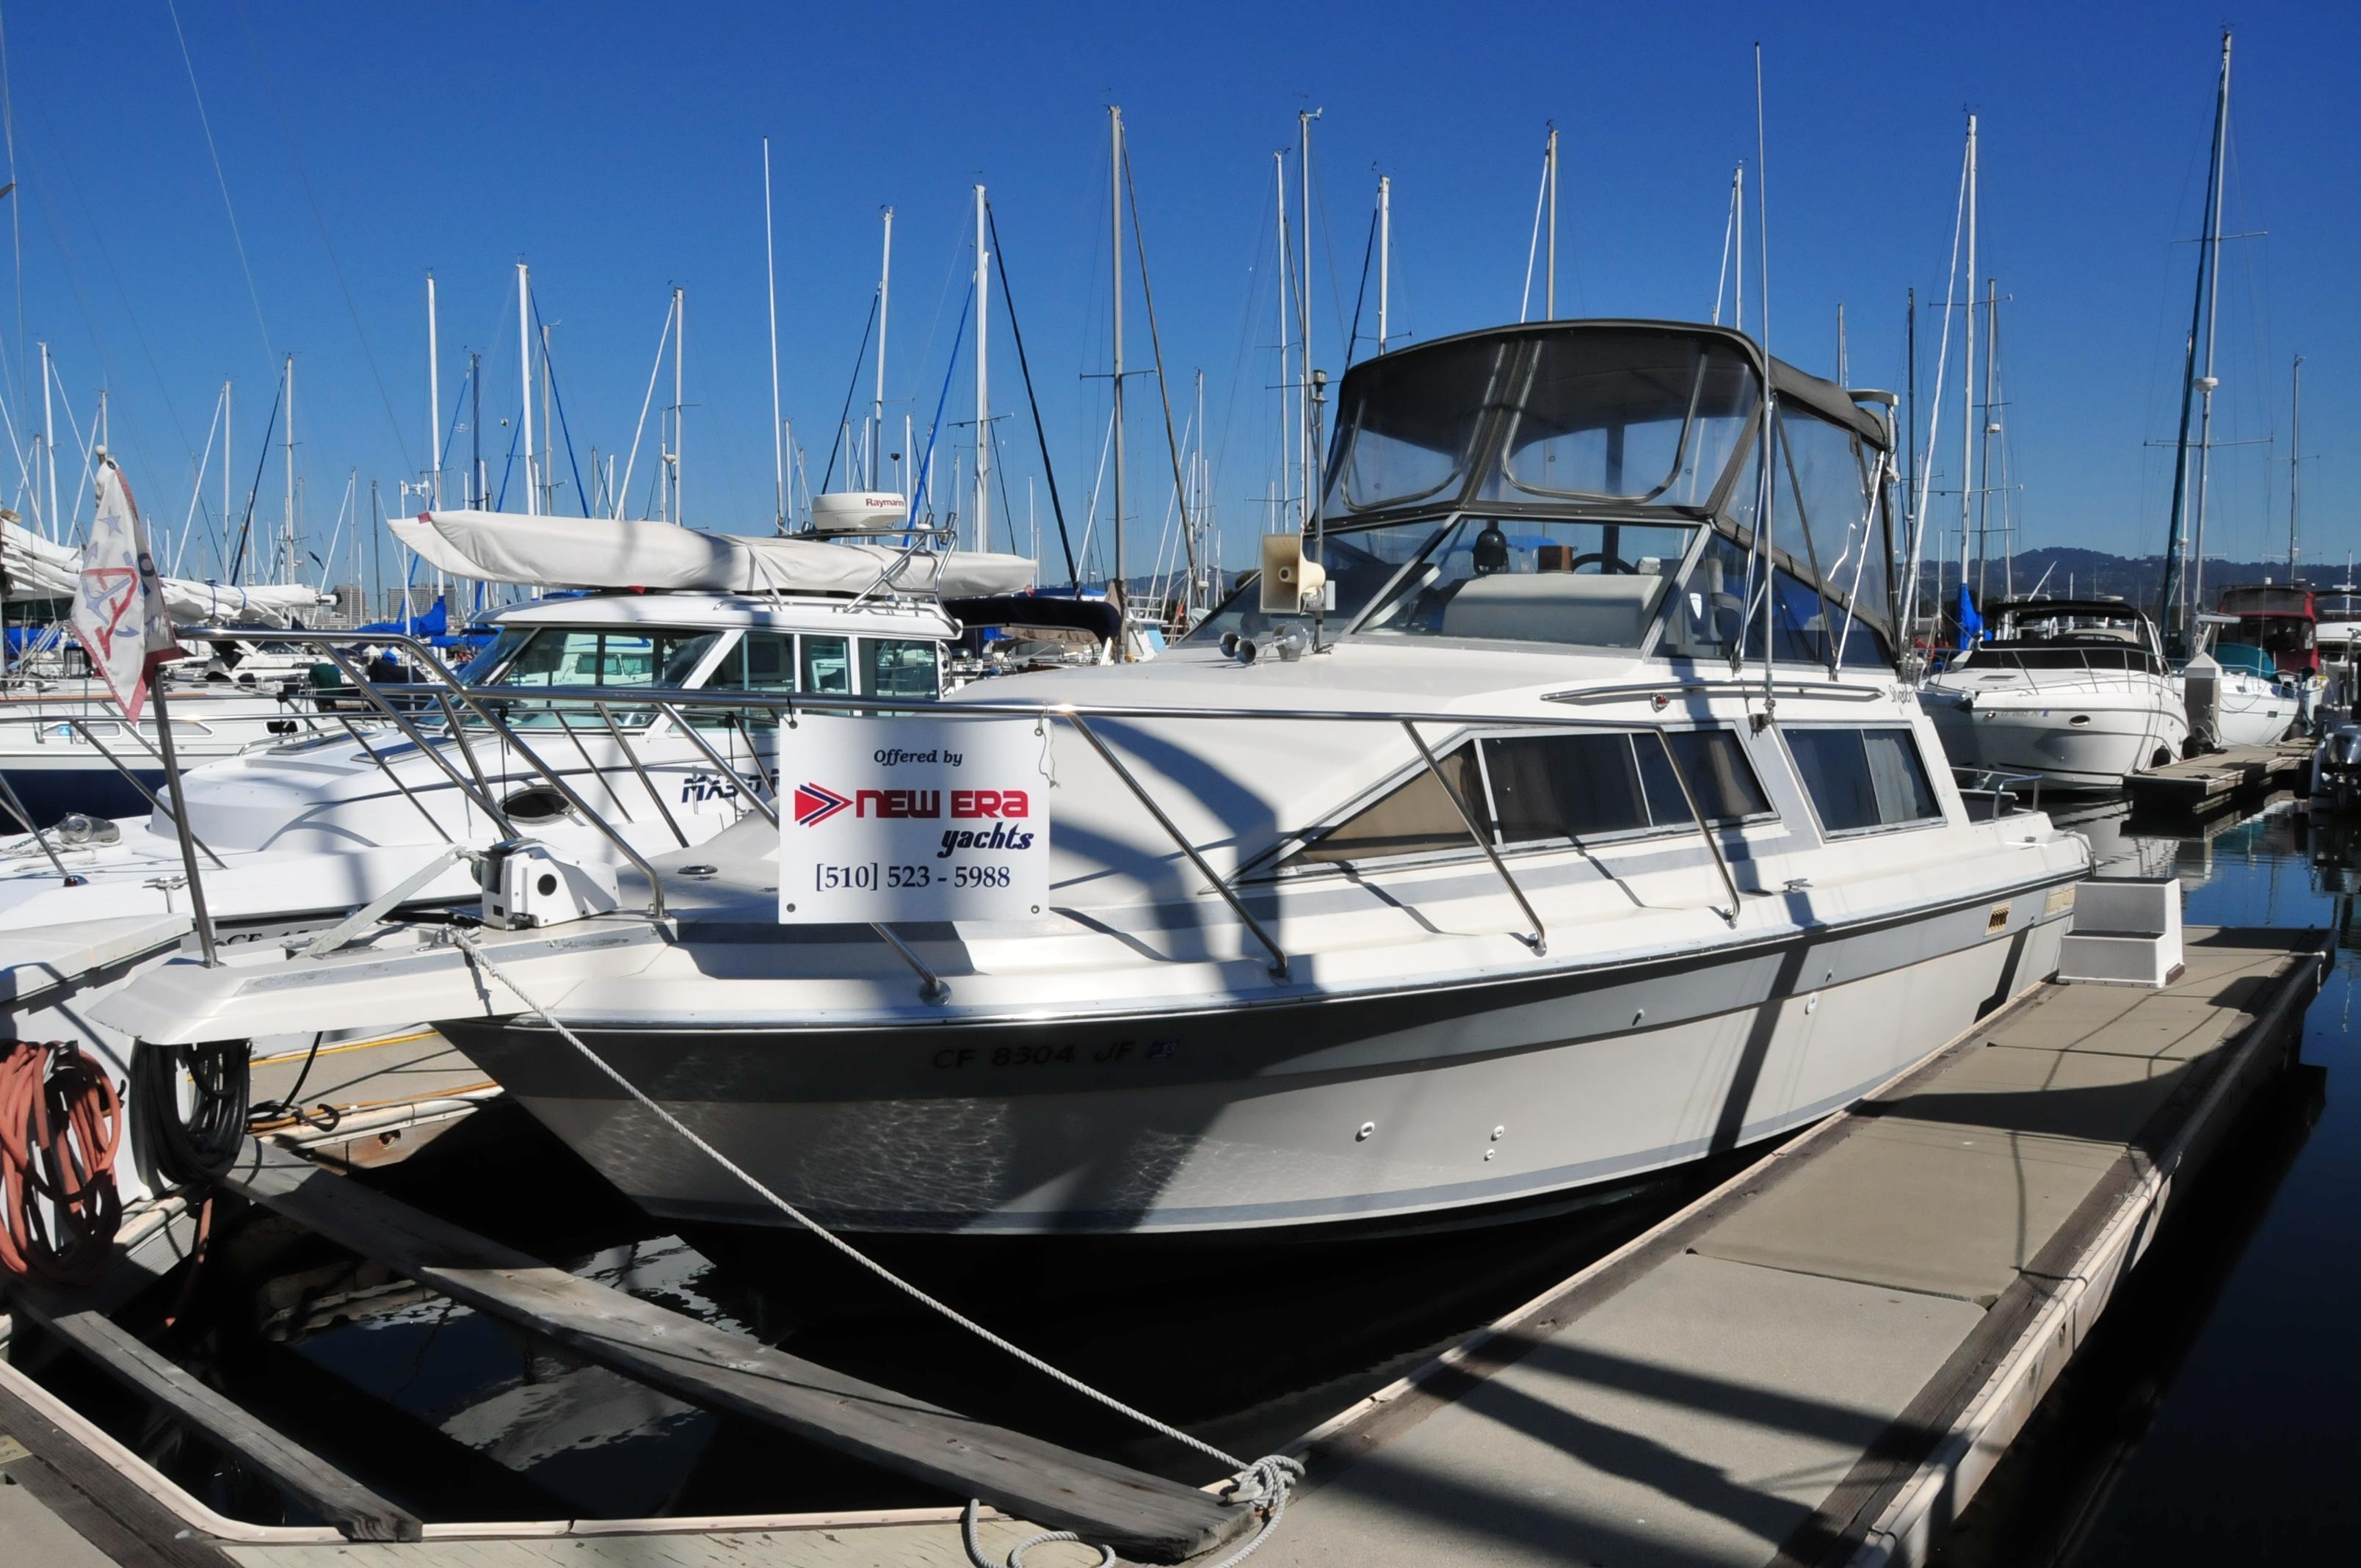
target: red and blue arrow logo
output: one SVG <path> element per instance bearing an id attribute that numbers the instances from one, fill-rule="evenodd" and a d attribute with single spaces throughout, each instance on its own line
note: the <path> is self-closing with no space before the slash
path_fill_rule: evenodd
<path id="1" fill-rule="evenodd" d="M 851 802 L 846 797 L 815 784 L 807 783 L 795 788 L 793 802 L 796 823 L 806 827 L 816 826 L 850 806 Z"/>

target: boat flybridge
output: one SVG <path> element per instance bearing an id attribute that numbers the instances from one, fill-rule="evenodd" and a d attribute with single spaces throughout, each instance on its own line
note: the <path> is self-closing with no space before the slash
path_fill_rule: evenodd
<path id="1" fill-rule="evenodd" d="M 775 1224 L 780 1212 L 679 1135 L 688 1127 L 789 1203 L 851 1231 L 1074 1234 L 1455 1223 L 1601 1195 L 1640 1176 L 1789 1130 L 1854 1101 L 2050 971 L 2088 845 L 2037 814 L 1970 815 L 1893 652 L 1889 407 L 1766 358 L 1751 338 L 1719 327 L 1645 322 L 1555 322 L 1477 332 L 1396 351 L 1347 372 L 1319 527 L 1265 542 L 1267 572 L 1151 664 L 1060 670 L 965 688 L 916 722 L 941 753 L 1009 755 L 983 815 L 1047 814 L 1041 894 L 980 918 L 930 889 L 902 917 L 802 916 L 879 871 L 818 849 L 859 813 L 927 817 L 925 794 L 868 789 L 908 751 L 864 745 L 799 784 L 795 803 L 621 873 L 614 911 L 533 928 L 379 927 L 340 951 L 176 959 L 106 1000 L 101 1015 L 159 1048 L 427 1016 L 609 1179 L 662 1216 Z M 917 855 L 880 880 L 994 878 L 1036 849 L 928 819 Z M 687 693 L 684 712 L 732 697 Z"/>
<path id="2" fill-rule="evenodd" d="M 2119 599 L 2042 599 L 2007 600 L 1985 613 L 1991 632 L 1927 678 L 1921 696 L 1951 761 L 1961 767 L 2040 777 L 2046 788 L 2067 791 L 2116 790 L 2130 773 L 2180 760 L 2190 740 L 2187 715 L 2153 621 L 2139 609 Z"/>

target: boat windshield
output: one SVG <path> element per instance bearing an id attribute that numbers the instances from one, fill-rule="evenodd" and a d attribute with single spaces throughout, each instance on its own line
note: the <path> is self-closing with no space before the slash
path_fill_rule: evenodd
<path id="1" fill-rule="evenodd" d="M 678 630 L 544 627 L 533 630 L 507 663 L 485 684 L 492 688 L 516 691 L 522 699 L 535 687 L 605 687 L 624 695 L 651 687 L 680 688 L 690 685 L 695 674 L 724 633 Z M 548 706 L 528 700 L 503 703 L 510 724 L 546 728 L 557 720 Z M 648 709 L 611 709 L 617 724 L 644 726 L 653 717 Z M 594 712 L 568 716 L 573 722 L 602 728 L 606 721 Z"/>
<path id="2" fill-rule="evenodd" d="M 1328 516 L 1401 506 L 1437 497 L 1466 473 L 1484 421 L 1499 400 L 1502 384 L 1518 349 L 1514 342 L 1496 339 L 1448 345 L 1373 360 L 1356 367 L 1343 394 L 1331 479 L 1323 511 Z"/>
<path id="3" fill-rule="evenodd" d="M 1751 365 L 1730 343 L 1651 332 L 1542 339 L 1520 374 L 1500 463 L 1482 489 L 1487 498 L 1501 500 L 1581 498 L 1702 507 L 1709 503 L 1762 400 L 1760 383 Z"/>
<path id="4" fill-rule="evenodd" d="M 1350 625 L 1408 563 L 1419 558 L 1446 526 L 1444 520 L 1430 520 L 1325 532 L 1319 550 L 1334 594 L 1334 609 L 1326 616 L 1330 625 Z M 1259 586 L 1254 575 L 1248 575 L 1231 597 L 1181 640 L 1188 644 L 1217 643 L 1225 632 L 1253 637 L 1269 629 L 1274 621 L 1259 610 Z"/>
<path id="5" fill-rule="evenodd" d="M 1433 636 L 1635 649 L 1642 643 L 1698 531 L 1689 525 L 1469 516 L 1462 518 L 1434 541 L 1355 630 L 1375 636 Z"/>

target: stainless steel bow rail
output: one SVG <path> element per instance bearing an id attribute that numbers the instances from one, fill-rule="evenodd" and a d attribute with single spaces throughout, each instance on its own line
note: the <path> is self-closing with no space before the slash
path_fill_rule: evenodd
<path id="1" fill-rule="evenodd" d="M 580 821 L 601 835 L 648 883 L 650 919 L 667 918 L 663 880 L 650 861 L 510 720 L 518 708 L 552 717 L 626 822 L 633 820 L 609 773 L 593 763 L 576 731 L 575 716 L 605 731 L 677 843 L 689 840 L 629 740 L 647 730 L 628 716 L 660 714 L 724 776 L 736 781 L 742 805 L 776 823 L 775 788 L 747 724 L 748 715 L 793 728 L 807 717 L 910 713 L 913 698 L 618 686 L 469 686 L 418 639 L 399 634 L 302 630 L 284 634 L 284 640 L 317 648 L 334 663 L 348 687 L 508 837 L 522 837 L 475 751 L 474 739 L 491 739 L 554 790 Z M 1269 708 L 967 699 L 926 709 L 941 718 L 1017 718 L 1068 727 L 1082 739 L 1267 954 L 1271 974 L 1285 981 L 1291 967 L 1284 948 L 1243 900 L 1235 878 L 1219 872 L 1095 728 L 1102 722 L 1187 721 L 1384 724 L 1401 728 L 1532 930 L 1516 937 L 1537 955 L 1546 953 L 1546 929 L 1511 867 L 1447 779 L 1422 729 L 1632 731 L 1631 719 L 1560 714 L 1518 716 L 1344 708 Z M 1743 896 L 1720 840 L 1662 729 L 1655 730 L 1665 761 L 1730 903 L 1721 917 L 1735 926 Z M 370 681 L 350 656 L 358 646 L 401 650 L 428 679 L 390 688 Z M 335 715 L 367 756 L 450 844 L 451 835 L 347 713 Z M 946 1001 L 950 988 L 895 932 L 877 932 L 914 969 L 928 1001 Z M 743 766 L 717 749 L 692 715 L 717 712 L 746 745 L 751 762 Z M 188 631 L 189 641 L 227 641 L 225 632 Z M 1274 847 L 1282 853 L 1309 837 L 1293 833 Z M 186 857 L 192 883 L 200 874 L 193 850 Z M 1676 696 L 1688 690 L 1675 684 L 1663 690 Z"/>

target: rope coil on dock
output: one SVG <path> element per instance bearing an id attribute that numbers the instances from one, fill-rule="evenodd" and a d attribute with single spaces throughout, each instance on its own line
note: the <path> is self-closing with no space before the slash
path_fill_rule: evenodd
<path id="1" fill-rule="evenodd" d="M 592 1049 L 555 1016 L 553 1011 L 522 990 L 489 955 L 472 932 L 455 928 L 452 939 L 471 963 L 500 982 L 589 1063 L 678 1135 L 784 1215 L 875 1277 L 988 1344 L 1085 1398 L 1234 1471 L 1223 1499 L 1260 1514 L 1258 1530 L 1240 1549 L 1206 1568 L 1234 1568 L 1260 1548 L 1277 1527 L 1291 1489 L 1305 1473 L 1300 1460 L 1274 1453 L 1248 1463 L 1093 1387 L 989 1329 L 885 1267 L 784 1199 L 672 1114 Z M 1002 1565 L 984 1557 L 973 1529 L 978 1502 L 971 1499 L 963 1529 L 963 1544 L 975 1568 L 1021 1568 L 1025 1551 L 1054 1541 L 1080 1541 L 1072 1531 L 1050 1531 L 1031 1537 L 1012 1548 Z M 1102 1568 L 1115 1561 L 1115 1554 L 1102 1545 Z"/>
<path id="2" fill-rule="evenodd" d="M 98 1059 L 71 1043 L 9 1042 L 0 1047 L 0 1269 L 49 1285 L 87 1286 L 102 1274 L 124 1210 L 113 1171 L 123 1124 L 121 1099 Z"/>

